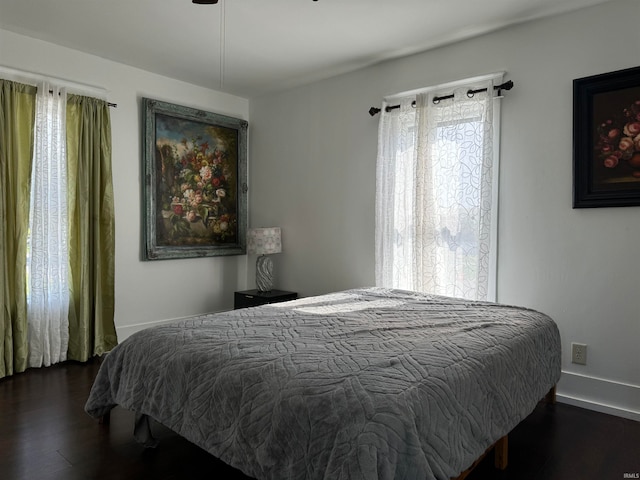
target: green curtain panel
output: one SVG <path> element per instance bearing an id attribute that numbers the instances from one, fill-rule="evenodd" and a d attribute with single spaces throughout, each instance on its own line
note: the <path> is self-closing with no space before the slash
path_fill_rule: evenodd
<path id="1" fill-rule="evenodd" d="M 72 360 L 85 361 L 95 355 L 100 355 L 112 349 L 118 343 L 114 323 L 114 283 L 115 237 L 113 188 L 111 162 L 111 133 L 109 108 L 107 103 L 97 99 L 69 94 L 67 105 L 67 138 L 69 213 L 70 222 L 69 235 L 71 302 L 69 316 L 69 337 L 68 358 Z"/>
<path id="2" fill-rule="evenodd" d="M 27 368 L 28 348 L 27 340 L 26 261 L 27 239 L 29 220 L 30 183 L 35 111 L 35 87 L 6 80 L 0 80 L 0 378 L 23 371 Z"/>

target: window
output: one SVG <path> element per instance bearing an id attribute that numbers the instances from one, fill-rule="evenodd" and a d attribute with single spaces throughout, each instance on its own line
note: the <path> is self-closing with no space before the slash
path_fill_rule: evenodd
<path id="1" fill-rule="evenodd" d="M 379 286 L 399 288 L 472 299 L 495 299 L 495 252 L 497 173 L 497 141 L 499 110 L 493 95 L 493 81 L 502 79 L 500 75 L 459 85 L 446 86 L 394 99 L 388 103 L 399 105 L 388 110 L 384 107 L 379 130 L 376 200 L 376 281 Z M 483 91 L 468 95 L 470 89 Z M 448 98 L 441 99 L 444 90 Z"/>
<path id="2" fill-rule="evenodd" d="M 63 89 L 44 83 L 38 87 L 0 78 L 0 190 L 0 310 L 3 314 L 0 330 L 0 378 L 22 371 L 29 367 L 45 366 L 66 359 L 82 361 L 110 350 L 118 343 L 114 322 L 114 240 L 113 185 L 111 171 L 111 134 L 109 106 L 104 100 L 74 94 L 64 95 Z"/>

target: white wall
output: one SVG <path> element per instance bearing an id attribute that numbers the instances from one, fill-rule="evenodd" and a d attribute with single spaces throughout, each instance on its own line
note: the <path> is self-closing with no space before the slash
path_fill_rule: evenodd
<path id="1" fill-rule="evenodd" d="M 433 51 L 392 61 L 280 94 L 252 100 L 250 224 L 283 227 L 283 253 L 275 257 L 278 287 L 310 295 L 374 283 L 374 223 L 375 167 L 378 117 L 368 116 L 369 106 L 379 106 L 383 96 L 497 71 L 505 71 L 516 87 L 503 99 L 500 185 L 498 301 L 536 308 L 552 316 L 559 325 L 563 343 L 563 377 L 559 386 L 560 400 L 640 420 L 640 207 L 572 210 L 572 79 L 640 65 L 637 47 L 640 43 L 640 1 L 620 0 L 565 15 L 524 24 Z M 588 366 L 570 364 L 570 342 L 588 343 Z M 247 276 L 252 276 L 252 258 Z"/>
<path id="2" fill-rule="evenodd" d="M 249 101 L 245 99 L 188 84 L 20 35 L 0 29 L 0 66 L 32 72 L 104 88 L 108 91 L 107 100 L 119 106 L 111 110 L 112 136 L 112 153 L 116 222 L 115 303 L 115 321 L 120 341 L 150 323 L 178 318 L 198 313 L 233 308 L 233 291 L 246 286 L 247 256 L 240 256 L 143 262 L 141 256 L 141 98 L 147 97 L 245 119 L 249 118 Z"/>

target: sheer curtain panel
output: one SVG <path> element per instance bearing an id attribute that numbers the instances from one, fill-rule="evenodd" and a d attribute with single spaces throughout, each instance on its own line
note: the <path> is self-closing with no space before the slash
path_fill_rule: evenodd
<path id="1" fill-rule="evenodd" d="M 27 262 L 28 287 L 29 367 L 47 366 L 66 360 L 69 334 L 68 321 L 69 292 L 68 273 L 68 263 L 67 168 L 65 142 L 66 91 L 44 82 L 39 85 L 36 99 L 35 146 L 31 180 L 30 227 Z"/>
<path id="2" fill-rule="evenodd" d="M 29 213 L 29 189 L 33 142 L 33 128 L 35 112 L 35 87 L 0 79 L 0 378 L 23 371 L 27 368 L 28 352 L 27 308 L 26 293 L 26 254 Z"/>
<path id="3" fill-rule="evenodd" d="M 375 236 L 376 256 L 375 269 L 377 285 L 405 289 L 415 289 L 416 282 L 415 247 L 415 214 L 414 207 L 417 193 L 415 133 L 416 129 L 416 109 L 411 105 L 416 97 L 407 97 L 399 102 L 400 108 L 386 112 L 383 106 L 383 114 L 380 120 L 378 140 L 378 159 L 376 169 L 376 223 Z"/>
<path id="4" fill-rule="evenodd" d="M 404 98 L 400 103 L 400 109 L 386 112 L 384 108 L 379 129 L 379 150 L 377 164 L 376 250 L 376 281 L 378 285 L 470 299 L 495 300 L 495 251 L 497 179 L 494 175 L 494 167 L 497 162 L 495 101 L 492 81 L 487 81 L 453 89 L 453 98 L 434 100 L 442 91 L 435 90 Z M 477 89 L 486 88 L 485 92 L 468 95 L 469 88 Z M 412 113 L 407 107 L 413 100 L 416 104 Z"/>

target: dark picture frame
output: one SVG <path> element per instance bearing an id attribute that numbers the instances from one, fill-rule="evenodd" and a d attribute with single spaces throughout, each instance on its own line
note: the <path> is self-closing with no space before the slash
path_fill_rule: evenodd
<path id="1" fill-rule="evenodd" d="M 142 97 L 143 114 L 143 218 L 143 260 L 153 260 L 246 254 L 247 206 L 247 141 L 248 121 L 215 113 Z"/>
<path id="2" fill-rule="evenodd" d="M 640 206 L 640 67 L 626 69 L 573 80 L 574 109 L 573 208 Z"/>

